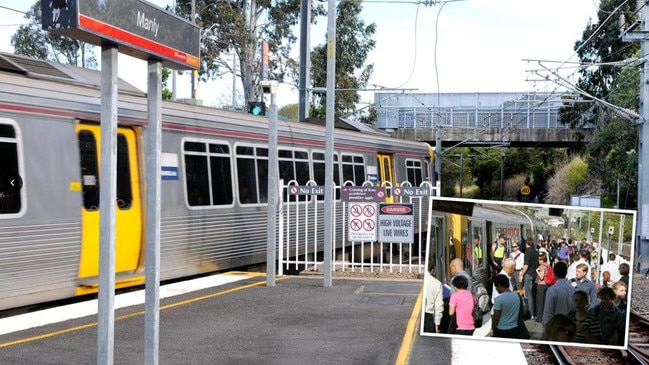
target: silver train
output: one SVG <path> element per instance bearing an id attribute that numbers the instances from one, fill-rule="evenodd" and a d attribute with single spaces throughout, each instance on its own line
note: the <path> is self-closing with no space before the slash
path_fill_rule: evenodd
<path id="1" fill-rule="evenodd" d="M 100 106 L 99 72 L 0 53 L 0 282 L 0 310 L 97 292 L 98 287 Z M 268 137 L 267 118 L 247 114 L 173 102 L 163 102 L 162 125 L 161 279 L 165 280 L 264 262 L 266 258 Z M 146 95 L 120 80 L 117 147 L 116 288 L 140 285 L 144 283 L 144 180 L 143 131 L 147 126 Z M 386 134 L 337 129 L 335 136 L 335 184 L 351 180 L 357 186 L 368 180 L 378 185 L 395 186 L 408 180 L 414 186 L 430 180 L 433 149 L 427 144 L 389 138 Z M 278 130 L 279 152 L 279 178 L 305 184 L 310 180 L 324 186 L 325 135 L 323 126 L 279 121 Z"/>

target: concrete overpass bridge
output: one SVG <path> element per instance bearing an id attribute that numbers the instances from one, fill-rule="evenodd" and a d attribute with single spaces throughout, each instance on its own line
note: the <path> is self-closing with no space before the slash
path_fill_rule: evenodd
<path id="1" fill-rule="evenodd" d="M 472 146 L 476 147 L 497 146 L 526 147 L 570 147 L 591 142 L 593 129 L 570 129 L 558 122 L 558 111 L 565 103 L 578 102 L 569 95 L 563 94 L 513 93 L 457 93 L 433 94 L 375 93 L 375 103 L 378 114 L 377 127 L 399 138 L 422 141 L 435 145 L 436 141 L 437 131 L 441 131 L 442 146 Z"/>

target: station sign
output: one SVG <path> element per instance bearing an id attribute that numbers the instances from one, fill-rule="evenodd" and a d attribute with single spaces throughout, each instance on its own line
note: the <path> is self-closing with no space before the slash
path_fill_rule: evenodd
<path id="1" fill-rule="evenodd" d="M 433 210 L 449 213 L 465 215 L 466 216 L 472 216 L 473 208 L 474 204 L 470 202 L 466 202 L 454 201 L 445 200 L 433 199 Z"/>
<path id="2" fill-rule="evenodd" d="M 375 203 L 350 203 L 348 209 L 348 241 L 376 241 L 376 236 L 377 209 Z"/>
<path id="3" fill-rule="evenodd" d="M 413 204 L 379 204 L 378 219 L 378 238 L 380 242 L 401 243 L 414 243 L 414 233 Z"/>
<path id="4" fill-rule="evenodd" d="M 393 188 L 393 194 L 396 196 L 401 196 L 405 197 L 414 196 L 430 196 L 432 191 L 431 187 L 414 187 L 402 186 Z"/>
<path id="5" fill-rule="evenodd" d="M 105 41 L 117 44 L 119 51 L 140 59 L 146 60 L 159 57 L 165 67 L 176 69 L 198 69 L 200 49 L 200 28 L 195 24 L 143 0 L 93 0 L 55 1 L 41 1 L 42 28 L 86 42 L 101 46 Z"/>
<path id="6" fill-rule="evenodd" d="M 341 199 L 346 202 L 377 202 L 384 201 L 386 195 L 384 187 L 362 186 L 343 186 L 341 189 Z"/>
<path id="7" fill-rule="evenodd" d="M 325 187 L 323 186 L 299 186 L 293 185 L 288 187 L 288 191 L 289 195 L 324 195 L 325 193 Z"/>

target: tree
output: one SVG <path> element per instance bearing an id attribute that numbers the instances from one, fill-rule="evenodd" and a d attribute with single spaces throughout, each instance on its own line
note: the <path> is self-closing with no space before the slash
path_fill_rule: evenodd
<path id="1" fill-rule="evenodd" d="M 608 100 L 616 76 L 619 72 L 618 66 L 612 63 L 630 58 L 639 48 L 638 43 L 629 43 L 622 40 L 619 31 L 626 26 L 618 22 L 619 14 L 624 14 L 628 20 L 633 20 L 636 12 L 636 2 L 621 0 L 601 0 L 598 15 L 598 22 L 594 24 L 590 22 L 584 31 L 581 40 L 576 41 L 574 48 L 582 65 L 579 69 L 581 76 L 577 84 L 578 88 L 597 98 Z M 560 111 L 561 122 L 574 127 L 582 127 L 588 125 L 592 125 L 603 122 L 597 119 L 599 110 L 602 106 L 598 103 L 570 105 Z M 621 7 L 614 16 L 607 20 L 618 7 Z"/>
<path id="2" fill-rule="evenodd" d="M 375 22 L 368 25 L 359 17 L 362 9 L 361 0 L 348 0 L 339 2 L 337 9 L 336 31 L 335 78 L 335 88 L 342 91 L 336 91 L 334 108 L 336 116 L 343 116 L 356 110 L 356 104 L 361 100 L 357 90 L 365 88 L 373 71 L 373 64 L 366 64 L 369 53 L 375 46 L 376 42 L 371 38 L 376 30 Z M 311 55 L 312 66 L 311 71 L 311 79 L 314 87 L 321 87 L 326 85 L 327 73 L 327 60 L 328 44 L 325 43 L 314 48 Z M 313 100 L 310 115 L 314 117 L 325 117 L 326 95 L 319 93 L 312 96 Z"/>
<path id="3" fill-rule="evenodd" d="M 53 32 L 47 31 L 41 29 L 42 20 L 41 7 L 41 1 L 39 0 L 33 5 L 25 16 L 29 24 L 20 26 L 16 32 L 11 38 L 11 44 L 14 48 L 15 54 L 39 59 L 65 63 L 86 68 L 96 69 L 98 66 L 97 60 L 93 49 L 93 45 L 70 38 Z"/>
<path id="4" fill-rule="evenodd" d="M 261 100 L 261 91 L 258 87 L 259 80 L 268 79 L 282 82 L 297 75 L 298 63 L 290 57 L 291 48 L 297 39 L 291 28 L 299 22 L 300 0 L 290 0 L 279 2 L 268 0 L 225 0 L 221 1 L 205 0 L 196 0 L 196 22 L 201 28 L 201 54 L 199 80 L 204 81 L 216 78 L 226 73 L 235 72 L 231 64 L 220 56 L 225 53 L 235 53 L 238 60 L 238 73 L 242 82 L 245 101 Z M 177 0 L 176 13 L 188 19 L 191 19 L 191 0 Z M 324 14 L 323 6 L 319 5 L 312 10 L 314 15 Z M 267 47 L 267 65 L 261 52 Z"/>
<path id="5" fill-rule="evenodd" d="M 617 107 L 637 111 L 639 107 L 639 70 L 634 67 L 619 68 L 623 61 L 639 55 L 639 44 L 622 41 L 619 30 L 626 28 L 635 18 L 637 2 L 617 0 L 601 0 L 598 15 L 598 23 L 589 23 L 584 31 L 581 39 L 575 43 L 575 49 L 583 66 L 580 67 L 580 78 L 576 86 L 600 100 L 604 100 Z M 637 154 L 630 151 L 637 151 L 638 131 L 634 121 L 620 116 L 616 110 L 598 101 L 586 104 L 578 104 L 563 108 L 560 112 L 561 122 L 573 127 L 592 126 L 596 129 L 593 140 L 588 146 L 586 160 L 588 165 L 590 189 L 598 189 L 591 183 L 598 180 L 608 196 L 616 193 L 618 177 L 628 181 L 626 197 L 635 197 L 637 189 L 637 176 L 631 172 L 637 170 Z M 578 193 L 593 194 L 585 186 L 577 190 Z M 619 24 L 620 14 L 624 14 L 628 24 Z M 634 206 L 634 198 L 625 201 L 625 206 Z"/>
<path id="6" fill-rule="evenodd" d="M 280 119 L 285 119 L 292 122 L 298 122 L 298 104 L 289 104 L 279 108 L 278 113 Z"/>

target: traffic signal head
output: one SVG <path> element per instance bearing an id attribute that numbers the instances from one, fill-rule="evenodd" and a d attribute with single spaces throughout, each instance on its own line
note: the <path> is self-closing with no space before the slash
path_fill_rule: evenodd
<path id="1" fill-rule="evenodd" d="M 266 109 L 265 106 L 265 102 L 261 102 L 253 101 L 252 102 L 248 102 L 248 112 L 251 114 L 256 115 L 265 116 Z"/>

